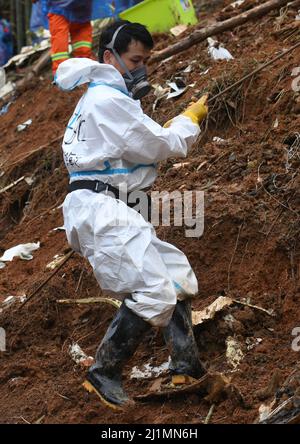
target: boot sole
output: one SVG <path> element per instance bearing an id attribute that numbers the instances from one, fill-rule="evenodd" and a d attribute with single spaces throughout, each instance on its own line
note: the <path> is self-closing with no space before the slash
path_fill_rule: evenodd
<path id="1" fill-rule="evenodd" d="M 88 380 L 84 381 L 82 385 L 86 391 L 87 390 L 90 393 L 94 393 L 99 397 L 101 402 L 104 406 L 109 408 L 115 411 L 117 411 L 121 412 L 125 410 L 121 407 L 117 405 L 110 402 L 103 397 L 100 393 Z"/>

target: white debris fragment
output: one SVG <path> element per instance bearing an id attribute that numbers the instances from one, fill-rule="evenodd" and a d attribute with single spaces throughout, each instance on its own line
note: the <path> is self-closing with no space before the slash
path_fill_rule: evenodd
<path id="1" fill-rule="evenodd" d="M 259 410 L 259 422 L 265 421 L 270 414 L 276 402 L 276 399 L 274 399 L 269 405 L 263 404 L 260 405 Z"/>
<path id="2" fill-rule="evenodd" d="M 226 140 L 219 137 L 213 137 L 213 142 L 217 143 L 218 144 L 226 144 L 227 142 Z"/>
<path id="3" fill-rule="evenodd" d="M 57 210 L 62 208 L 63 206 L 63 202 L 62 204 L 55 208 L 51 210 L 51 212 L 55 212 Z"/>
<path id="4" fill-rule="evenodd" d="M 189 165 L 191 163 L 189 162 L 179 162 L 181 163 L 177 163 L 173 164 L 173 168 L 176 169 L 178 169 Z"/>
<path id="5" fill-rule="evenodd" d="M 164 373 L 168 370 L 170 361 L 170 357 L 169 356 L 169 360 L 166 362 L 157 367 L 152 367 L 150 363 L 145 364 L 140 370 L 137 366 L 133 367 L 131 372 L 130 379 L 144 379 L 156 377 Z"/>
<path id="6" fill-rule="evenodd" d="M 26 301 L 27 298 L 25 294 L 24 295 L 16 296 L 11 295 L 6 298 L 2 303 L 1 305 L 2 309 L 1 308 L 0 312 L 7 308 L 13 304 L 19 302 L 17 303 L 22 303 Z"/>
<path id="7" fill-rule="evenodd" d="M 277 117 L 273 125 L 273 128 L 278 128 L 279 124 L 279 121 Z"/>
<path id="8" fill-rule="evenodd" d="M 152 86 L 154 90 L 154 94 L 156 98 L 152 107 L 153 111 L 155 110 L 157 105 L 159 101 L 168 95 L 170 91 L 170 89 L 169 87 L 165 88 L 158 84 L 153 84 Z"/>
<path id="9" fill-rule="evenodd" d="M 234 2 L 229 5 L 234 8 L 238 7 L 243 4 L 245 0 L 238 0 L 234 1 Z"/>
<path id="10" fill-rule="evenodd" d="M 300 74 L 300 67 L 295 67 L 297 68 L 293 68 L 291 74 L 292 77 L 297 76 Z"/>
<path id="11" fill-rule="evenodd" d="M 59 266 L 65 259 L 67 255 L 58 254 L 54 256 L 52 261 L 46 265 L 46 269 L 51 270 L 53 270 Z"/>
<path id="12" fill-rule="evenodd" d="M 34 176 L 28 176 L 30 177 L 25 177 L 24 180 L 30 187 L 34 182 L 35 180 Z"/>
<path id="13" fill-rule="evenodd" d="M 38 243 L 33 243 L 21 244 L 17 246 L 11 248 L 5 251 L 1 258 L 0 256 L 0 261 L 6 262 L 7 261 L 12 261 L 14 257 L 19 257 L 24 260 L 29 260 L 33 259 L 32 252 L 40 248 L 40 242 L 36 242 Z"/>
<path id="14" fill-rule="evenodd" d="M 18 125 L 17 127 L 17 131 L 20 132 L 24 130 L 29 126 L 32 124 L 32 119 L 30 119 L 28 120 L 22 124 Z"/>
<path id="15" fill-rule="evenodd" d="M 183 71 L 183 73 L 190 73 L 192 70 L 192 65 L 188 65 Z"/>
<path id="16" fill-rule="evenodd" d="M 298 10 L 298 13 L 295 18 L 296 21 L 300 21 L 300 10 Z"/>
<path id="17" fill-rule="evenodd" d="M 16 86 L 15 85 L 13 82 L 9 81 L 0 89 L 0 98 L 4 98 L 7 95 L 13 92 L 14 91 Z"/>
<path id="18" fill-rule="evenodd" d="M 185 92 L 187 88 L 186 86 L 180 87 L 174 82 L 167 82 L 167 85 L 174 91 L 168 93 L 167 98 L 168 99 L 180 96 L 181 95 Z"/>
<path id="19" fill-rule="evenodd" d="M 256 346 L 258 345 L 263 341 L 262 338 L 256 338 L 248 337 L 245 342 L 246 342 L 247 348 L 247 350 L 251 350 L 252 349 Z"/>
<path id="20" fill-rule="evenodd" d="M 73 343 L 73 344 L 69 346 L 69 351 L 70 355 L 76 364 L 81 365 L 85 367 L 88 367 L 93 364 L 94 360 L 94 358 L 90 356 L 87 356 L 81 348 L 77 343 Z"/>
<path id="21" fill-rule="evenodd" d="M 0 91 L 6 83 L 6 75 L 5 71 L 1 66 L 0 69 Z"/>
<path id="22" fill-rule="evenodd" d="M 170 29 L 171 34 L 172 34 L 176 37 L 178 36 L 187 30 L 187 25 L 181 24 L 179 25 L 178 25 Z"/>
<path id="23" fill-rule="evenodd" d="M 30 46 L 26 46 L 22 47 L 20 53 L 16 55 L 9 59 L 9 60 L 3 68 L 7 68 L 14 64 L 17 66 L 19 66 L 31 56 L 36 53 L 41 51 L 45 51 L 48 48 L 50 48 L 50 40 L 42 40 L 38 45 Z"/>
<path id="24" fill-rule="evenodd" d="M 206 75 L 210 70 L 210 68 L 206 69 L 206 70 L 201 72 L 200 75 Z"/>
<path id="25" fill-rule="evenodd" d="M 193 311 L 192 314 L 192 319 L 193 325 L 197 325 L 202 323 L 206 320 L 211 319 L 213 319 L 216 313 L 222 310 L 226 307 L 228 307 L 234 303 L 233 299 L 224 296 L 220 296 L 211 304 L 206 308 L 204 310 L 198 311 Z"/>
<path id="26" fill-rule="evenodd" d="M 244 355 L 241 348 L 241 344 L 234 338 L 230 336 L 226 338 L 226 354 L 227 362 L 235 369 L 237 368 L 244 357 Z"/>
<path id="27" fill-rule="evenodd" d="M 208 40 L 209 47 L 208 48 L 208 52 L 213 59 L 216 60 L 229 60 L 233 59 L 233 57 L 229 51 L 225 48 L 220 45 L 220 43 L 210 37 L 206 40 Z"/>
<path id="28" fill-rule="evenodd" d="M 224 319 L 224 320 L 227 325 L 232 329 L 236 320 L 233 315 L 229 314 L 228 314 L 222 318 Z"/>
<path id="29" fill-rule="evenodd" d="M 65 231 L 66 230 L 64 226 L 59 226 L 61 227 L 57 227 L 50 231 Z"/>

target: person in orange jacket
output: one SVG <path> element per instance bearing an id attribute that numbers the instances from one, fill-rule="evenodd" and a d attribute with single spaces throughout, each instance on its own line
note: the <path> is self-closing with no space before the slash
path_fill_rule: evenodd
<path id="1" fill-rule="evenodd" d="M 92 6 L 93 0 L 41 0 L 44 12 L 48 14 L 49 22 L 49 28 L 51 36 L 51 48 L 52 70 L 54 76 L 60 63 L 71 57 L 69 50 L 69 40 L 71 40 L 72 50 L 72 57 L 78 57 L 93 58 L 92 49 L 92 27 L 91 22 Z M 31 0 L 35 3 L 40 0 Z"/>

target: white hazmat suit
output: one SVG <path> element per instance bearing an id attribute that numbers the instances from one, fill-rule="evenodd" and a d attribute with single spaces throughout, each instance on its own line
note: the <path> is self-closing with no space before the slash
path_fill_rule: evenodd
<path id="1" fill-rule="evenodd" d="M 145 189 L 152 185 L 156 177 L 156 162 L 171 157 L 185 157 L 189 148 L 196 139 L 200 131 L 199 126 L 185 116 L 178 116 L 174 118 L 169 128 L 163 128 L 143 113 L 140 103 L 129 96 L 123 77 L 113 66 L 85 59 L 74 58 L 60 64 L 56 77 L 56 85 L 65 90 L 70 90 L 82 84 L 88 84 L 88 89 L 78 103 L 66 129 L 63 144 L 64 161 L 70 176 L 70 182 L 81 180 L 98 180 L 116 187 L 126 184 L 128 192 Z M 154 326 L 165 327 L 170 320 L 177 300 L 196 295 L 198 290 L 197 279 L 185 255 L 174 246 L 158 239 L 152 225 L 143 218 L 141 214 L 129 207 L 121 200 L 115 198 L 105 192 L 96 193 L 90 190 L 81 189 L 72 192 L 67 195 L 63 205 L 64 221 L 68 241 L 72 248 L 88 259 L 100 286 L 103 290 L 127 296 L 125 304 L 136 314 Z"/>

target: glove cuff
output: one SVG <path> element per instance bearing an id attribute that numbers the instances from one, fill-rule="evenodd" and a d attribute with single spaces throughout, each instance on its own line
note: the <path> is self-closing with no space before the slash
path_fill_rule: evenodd
<path id="1" fill-rule="evenodd" d="M 186 111 L 181 114 L 191 119 L 193 123 L 197 124 L 198 125 L 199 125 L 199 121 L 197 116 L 193 113 L 192 112 L 187 110 L 188 111 Z"/>

